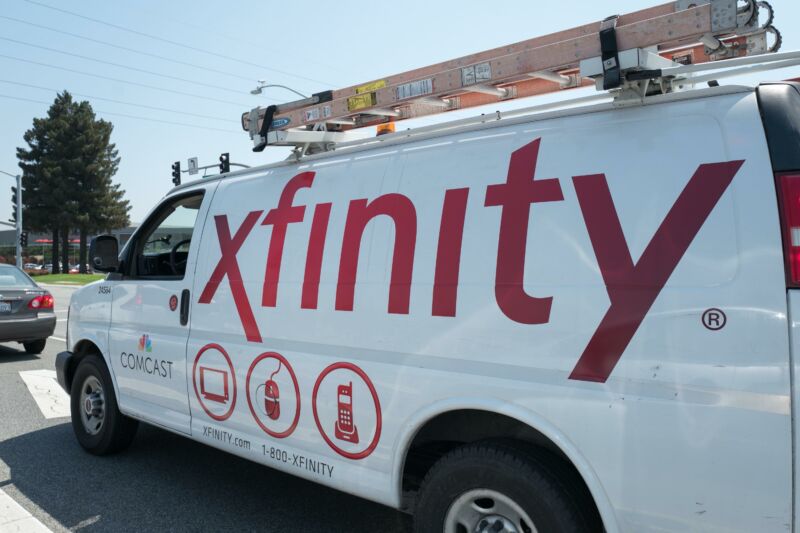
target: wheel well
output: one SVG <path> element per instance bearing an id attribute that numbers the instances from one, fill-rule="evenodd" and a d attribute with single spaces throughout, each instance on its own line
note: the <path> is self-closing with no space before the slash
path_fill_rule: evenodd
<path id="1" fill-rule="evenodd" d="M 560 470 L 571 478 L 573 489 L 582 492 L 581 496 L 592 504 L 591 512 L 600 520 L 598 511 L 588 488 L 579 472 L 565 454 L 545 435 L 528 425 L 514 418 L 492 412 L 477 410 L 458 410 L 443 413 L 427 421 L 414 437 L 407 451 L 403 469 L 402 485 L 405 507 L 410 510 L 413 505 L 413 496 L 418 490 L 426 474 L 438 459 L 457 447 L 474 442 L 492 439 L 500 439 L 517 442 L 523 445 L 532 453 L 539 455 L 544 459 L 557 462 Z"/>
<path id="2" fill-rule="evenodd" d="M 92 342 L 88 340 L 83 340 L 78 342 L 73 351 L 73 357 L 69 360 L 69 364 L 65 370 L 65 378 L 67 390 L 71 390 L 73 377 L 80 362 L 86 355 L 93 354 L 102 355 L 102 353 L 98 347 Z"/>

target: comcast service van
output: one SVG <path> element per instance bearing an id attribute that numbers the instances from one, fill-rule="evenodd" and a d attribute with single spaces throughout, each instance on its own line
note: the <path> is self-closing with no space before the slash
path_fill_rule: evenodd
<path id="1" fill-rule="evenodd" d="M 306 139 L 288 161 L 181 184 L 160 201 L 121 251 L 112 237 L 99 237 L 92 243 L 91 258 L 108 278 L 74 292 L 69 309 L 67 349 L 56 359 L 59 382 L 71 395 L 73 428 L 80 444 L 92 454 L 110 454 L 130 444 L 140 420 L 267 466 L 414 514 L 417 531 L 726 531 L 759 532 L 791 530 L 796 523 L 797 388 L 793 386 L 800 343 L 800 151 L 800 83 L 779 82 L 750 87 L 699 83 L 690 90 L 646 90 L 626 101 L 624 91 L 643 87 L 623 69 L 616 100 L 493 115 L 331 146 Z M 282 129 L 281 108 L 251 112 L 255 141 L 334 132 Z M 399 84 L 372 85 L 379 105 L 382 90 Z M 485 86 L 473 94 L 492 99 Z"/>

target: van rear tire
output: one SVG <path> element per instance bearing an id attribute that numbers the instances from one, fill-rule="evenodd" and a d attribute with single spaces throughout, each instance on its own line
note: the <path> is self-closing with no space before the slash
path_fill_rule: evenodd
<path id="1" fill-rule="evenodd" d="M 428 472 L 418 493 L 414 521 L 414 533 L 455 533 L 479 531 L 515 531 L 527 533 L 531 531 L 565 533 L 603 531 L 598 521 L 593 519 L 593 512 L 585 508 L 587 499 L 575 489 L 554 458 L 553 462 L 530 452 L 517 443 L 502 441 L 485 441 L 462 446 L 446 454 Z"/>
<path id="2" fill-rule="evenodd" d="M 88 452 L 95 455 L 107 455 L 123 450 L 131 444 L 138 427 L 138 421 L 125 416 L 119 410 L 111 377 L 104 361 L 98 355 L 89 354 L 80 361 L 72 381 L 70 400 L 73 430 L 80 445 Z"/>

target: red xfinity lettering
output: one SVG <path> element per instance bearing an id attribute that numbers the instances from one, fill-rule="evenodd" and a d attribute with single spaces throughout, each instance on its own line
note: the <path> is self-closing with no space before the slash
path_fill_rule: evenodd
<path id="1" fill-rule="evenodd" d="M 540 324 L 548 322 L 553 297 L 539 298 L 530 296 L 524 291 L 523 283 L 528 227 L 531 205 L 535 202 L 563 201 L 563 196 L 558 179 L 534 180 L 535 171 L 541 139 L 537 139 L 512 153 L 506 183 L 487 187 L 485 206 L 502 206 L 496 269 L 495 292 L 496 300 L 502 312 L 512 320 L 526 324 Z"/>
<path id="2" fill-rule="evenodd" d="M 572 177 L 578 201 L 611 304 L 574 368 L 569 379 L 605 382 L 702 226 L 741 167 L 743 160 L 699 165 L 634 265 L 604 173 Z M 512 152 L 506 182 L 487 186 L 484 206 L 501 208 L 496 263 L 495 296 L 499 309 L 512 320 L 525 324 L 543 324 L 549 321 L 553 297 L 531 297 L 523 287 L 530 214 L 533 203 L 564 201 L 558 178 L 534 179 L 541 139 L 537 139 Z M 361 242 L 368 223 L 378 216 L 388 216 L 395 225 L 388 304 L 388 313 L 408 314 L 417 235 L 417 212 L 410 198 L 398 193 L 389 193 L 373 199 L 352 199 L 348 209 L 342 240 L 335 300 L 335 310 L 353 311 Z M 456 309 L 463 236 L 469 188 L 445 190 L 435 259 L 431 314 L 435 316 L 456 316 Z M 237 253 L 264 211 L 250 212 L 232 238 L 225 214 L 214 217 L 222 255 L 200 297 L 199 303 L 209 304 L 225 275 L 248 341 L 260 343 L 262 338 L 254 317 L 237 262 Z M 302 172 L 287 181 L 276 207 L 268 212 L 261 225 L 272 225 L 262 296 L 262 306 L 275 307 L 283 252 L 288 224 L 303 222 L 306 207 L 292 205 L 298 189 L 312 187 L 315 172 Z M 328 228 L 333 206 L 328 202 L 316 204 L 309 235 L 301 300 L 302 309 L 316 309 Z"/>
<path id="3" fill-rule="evenodd" d="M 262 307 L 276 307 L 277 294 L 282 256 L 288 224 L 302 222 L 305 214 L 305 206 L 293 206 L 292 202 L 297 191 L 301 188 L 309 188 L 313 183 L 315 172 L 304 172 L 295 176 L 285 185 L 277 207 L 269 211 L 261 225 L 273 225 L 269 247 L 262 296 Z"/>
<path id="4" fill-rule="evenodd" d="M 261 343 L 262 339 L 250 305 L 236 257 L 236 255 L 263 211 L 250 211 L 235 235 L 231 238 L 227 215 L 218 215 L 214 217 L 222 256 L 200 296 L 199 303 L 206 304 L 210 303 L 223 277 L 227 275 L 234 301 L 248 341 Z"/>
<path id="5" fill-rule="evenodd" d="M 410 294 L 417 228 L 415 208 L 411 200 L 401 194 L 391 193 L 379 197 L 369 203 L 366 198 L 351 201 L 345 226 L 340 263 L 335 306 L 336 310 L 352 311 L 359 255 L 362 236 L 367 224 L 372 218 L 382 215 L 391 217 L 395 226 L 395 234 L 388 308 L 389 313 L 405 314 L 409 312 Z"/>
<path id="6" fill-rule="evenodd" d="M 332 204 L 328 203 L 323 203 L 316 206 L 312 222 L 306 261 L 301 301 L 301 309 L 316 309 L 326 235 Z"/>
<path id="7" fill-rule="evenodd" d="M 442 212 L 435 270 L 432 307 L 432 316 L 456 316 L 456 304 L 463 233 L 469 188 L 446 190 Z"/>
<path id="8" fill-rule="evenodd" d="M 652 305 L 698 232 L 741 166 L 743 161 L 700 165 L 675 202 L 634 266 L 604 174 L 573 177 L 573 182 L 589 235 L 611 303 L 608 310 L 570 375 L 570 379 L 605 382 Z"/>

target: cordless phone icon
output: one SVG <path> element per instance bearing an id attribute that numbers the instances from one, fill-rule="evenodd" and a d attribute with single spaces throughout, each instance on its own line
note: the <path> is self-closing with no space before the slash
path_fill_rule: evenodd
<path id="1" fill-rule="evenodd" d="M 347 385 L 338 385 L 338 419 L 335 425 L 335 437 L 340 440 L 346 441 L 355 444 L 359 442 L 357 427 L 353 424 L 352 399 L 352 381 Z"/>

